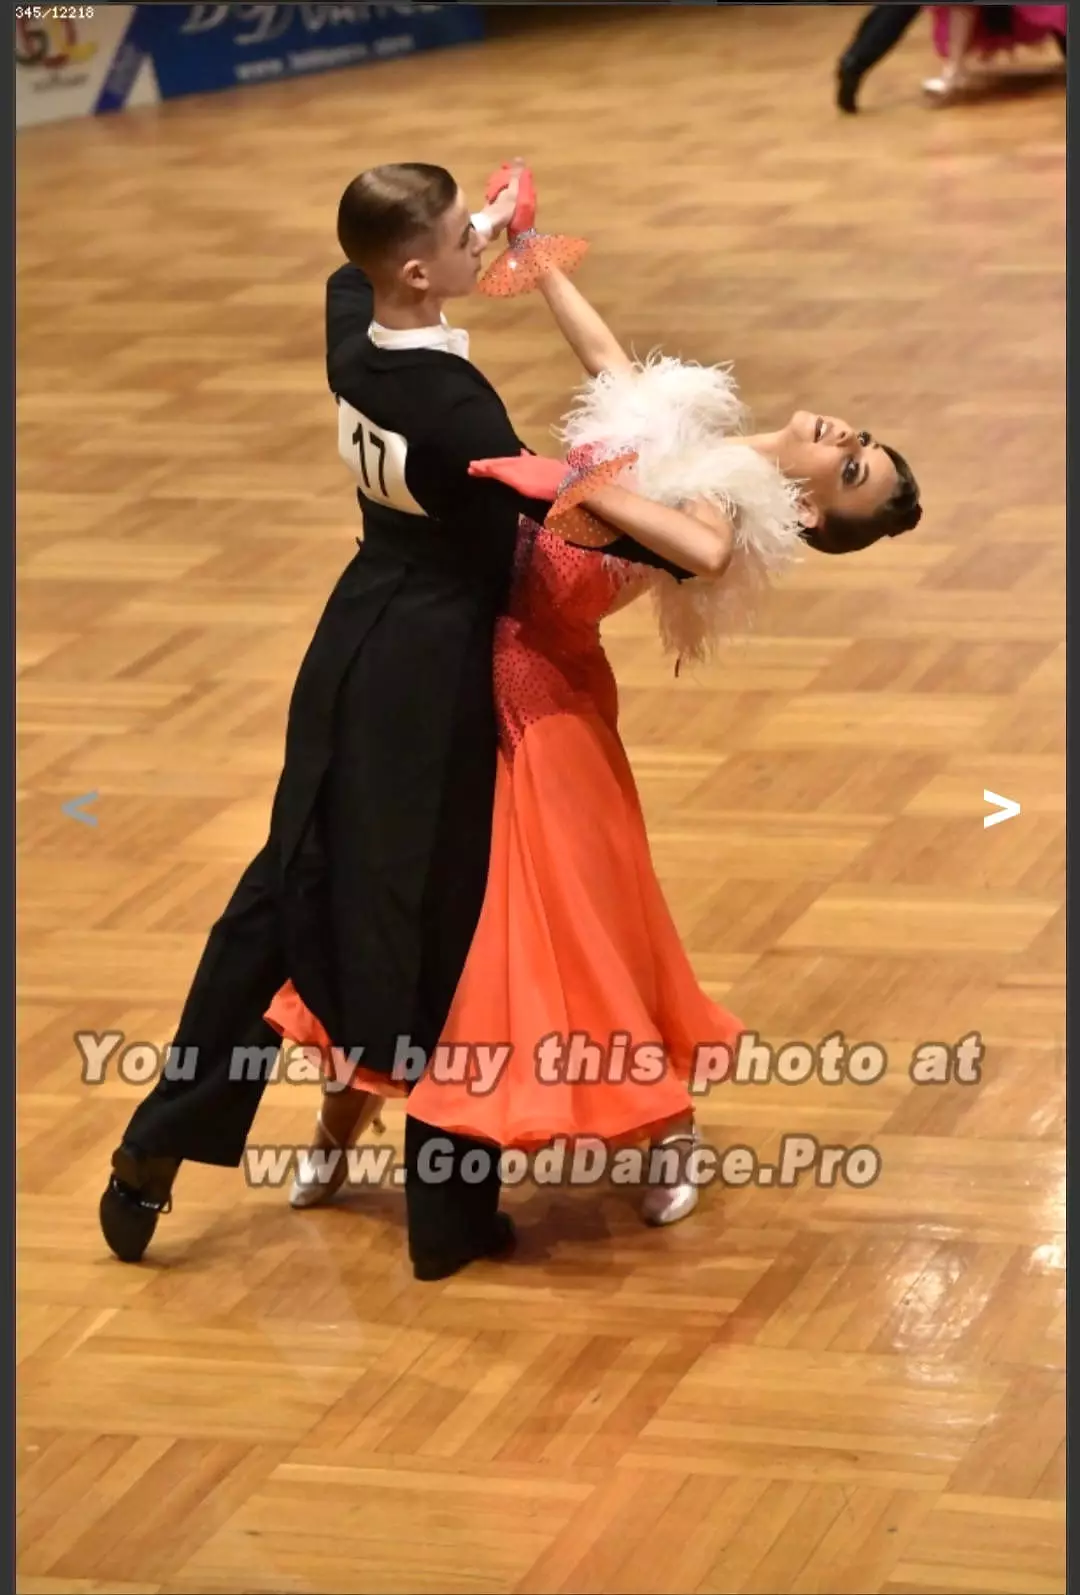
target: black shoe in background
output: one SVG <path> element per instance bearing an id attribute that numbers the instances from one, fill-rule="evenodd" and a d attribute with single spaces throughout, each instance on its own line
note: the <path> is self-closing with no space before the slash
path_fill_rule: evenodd
<path id="1" fill-rule="evenodd" d="M 848 114 L 857 114 L 857 95 L 862 76 L 842 60 L 837 67 L 836 102 L 838 109 Z"/>

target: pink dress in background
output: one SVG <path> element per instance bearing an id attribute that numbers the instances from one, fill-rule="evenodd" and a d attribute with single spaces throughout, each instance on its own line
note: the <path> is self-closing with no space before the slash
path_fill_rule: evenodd
<path id="1" fill-rule="evenodd" d="M 1011 30 L 1005 33 L 995 32 L 986 25 L 982 7 L 974 7 L 978 14 L 971 46 L 972 53 L 987 58 L 1002 52 L 1010 52 L 1018 46 L 1037 46 L 1055 35 L 1066 37 L 1067 5 L 1011 5 Z M 961 8 L 951 5 L 930 6 L 933 22 L 933 41 L 938 54 L 944 59 L 948 59 L 951 13 Z"/>

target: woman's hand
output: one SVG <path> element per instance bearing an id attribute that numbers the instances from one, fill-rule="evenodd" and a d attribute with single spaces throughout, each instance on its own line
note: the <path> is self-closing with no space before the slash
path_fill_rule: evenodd
<path id="1" fill-rule="evenodd" d="M 488 202 L 483 213 L 487 218 L 493 239 L 508 229 L 518 205 L 522 179 L 526 169 L 524 160 L 518 157 L 493 177 L 488 187 Z M 503 187 L 497 189 L 496 184 L 501 181 L 503 171 L 508 171 L 509 175 Z"/>

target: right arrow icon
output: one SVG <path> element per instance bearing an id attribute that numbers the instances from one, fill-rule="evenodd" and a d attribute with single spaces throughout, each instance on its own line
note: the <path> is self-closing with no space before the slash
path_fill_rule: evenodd
<path id="1" fill-rule="evenodd" d="M 1020 804 L 987 790 L 984 790 L 984 801 L 996 806 L 1001 812 L 985 816 L 983 823 L 985 828 L 998 824 L 1020 813 Z"/>

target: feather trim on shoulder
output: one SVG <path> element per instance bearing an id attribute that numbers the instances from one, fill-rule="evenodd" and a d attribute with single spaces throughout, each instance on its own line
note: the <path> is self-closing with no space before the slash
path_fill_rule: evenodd
<path id="1" fill-rule="evenodd" d="M 638 463 L 621 480 L 648 499 L 680 509 L 700 498 L 712 503 L 734 523 L 736 552 L 722 579 L 693 579 L 679 583 L 663 572 L 650 575 L 655 609 L 664 648 L 689 663 L 706 661 L 726 635 L 746 629 L 771 583 L 800 558 L 803 548 L 798 511 L 799 489 L 770 462 L 738 439 L 747 419 L 729 368 L 703 367 L 657 356 L 627 371 L 603 374 L 584 385 L 559 434 L 569 450 L 594 450 L 601 455 L 635 452 Z"/>
<path id="2" fill-rule="evenodd" d="M 716 436 L 736 433 L 743 427 L 746 417 L 730 367 L 705 367 L 656 354 L 626 370 L 604 372 L 587 382 L 579 391 L 557 434 L 567 450 L 600 447 L 607 452 L 624 452 L 648 444 L 653 450 L 678 450 Z"/>
<path id="3" fill-rule="evenodd" d="M 727 571 L 717 579 L 694 578 L 680 583 L 664 572 L 656 573 L 652 585 L 654 608 L 664 649 L 688 664 L 707 662 L 726 639 L 749 628 L 772 584 L 802 558 L 803 546 L 798 510 L 799 490 L 772 465 L 743 444 L 722 442 L 710 451 L 699 472 L 694 470 L 695 461 L 686 460 L 681 480 L 682 502 L 699 497 L 711 502 L 731 519 L 735 530 L 735 550 Z M 674 500 L 656 491 L 647 495 L 662 503 Z"/>

